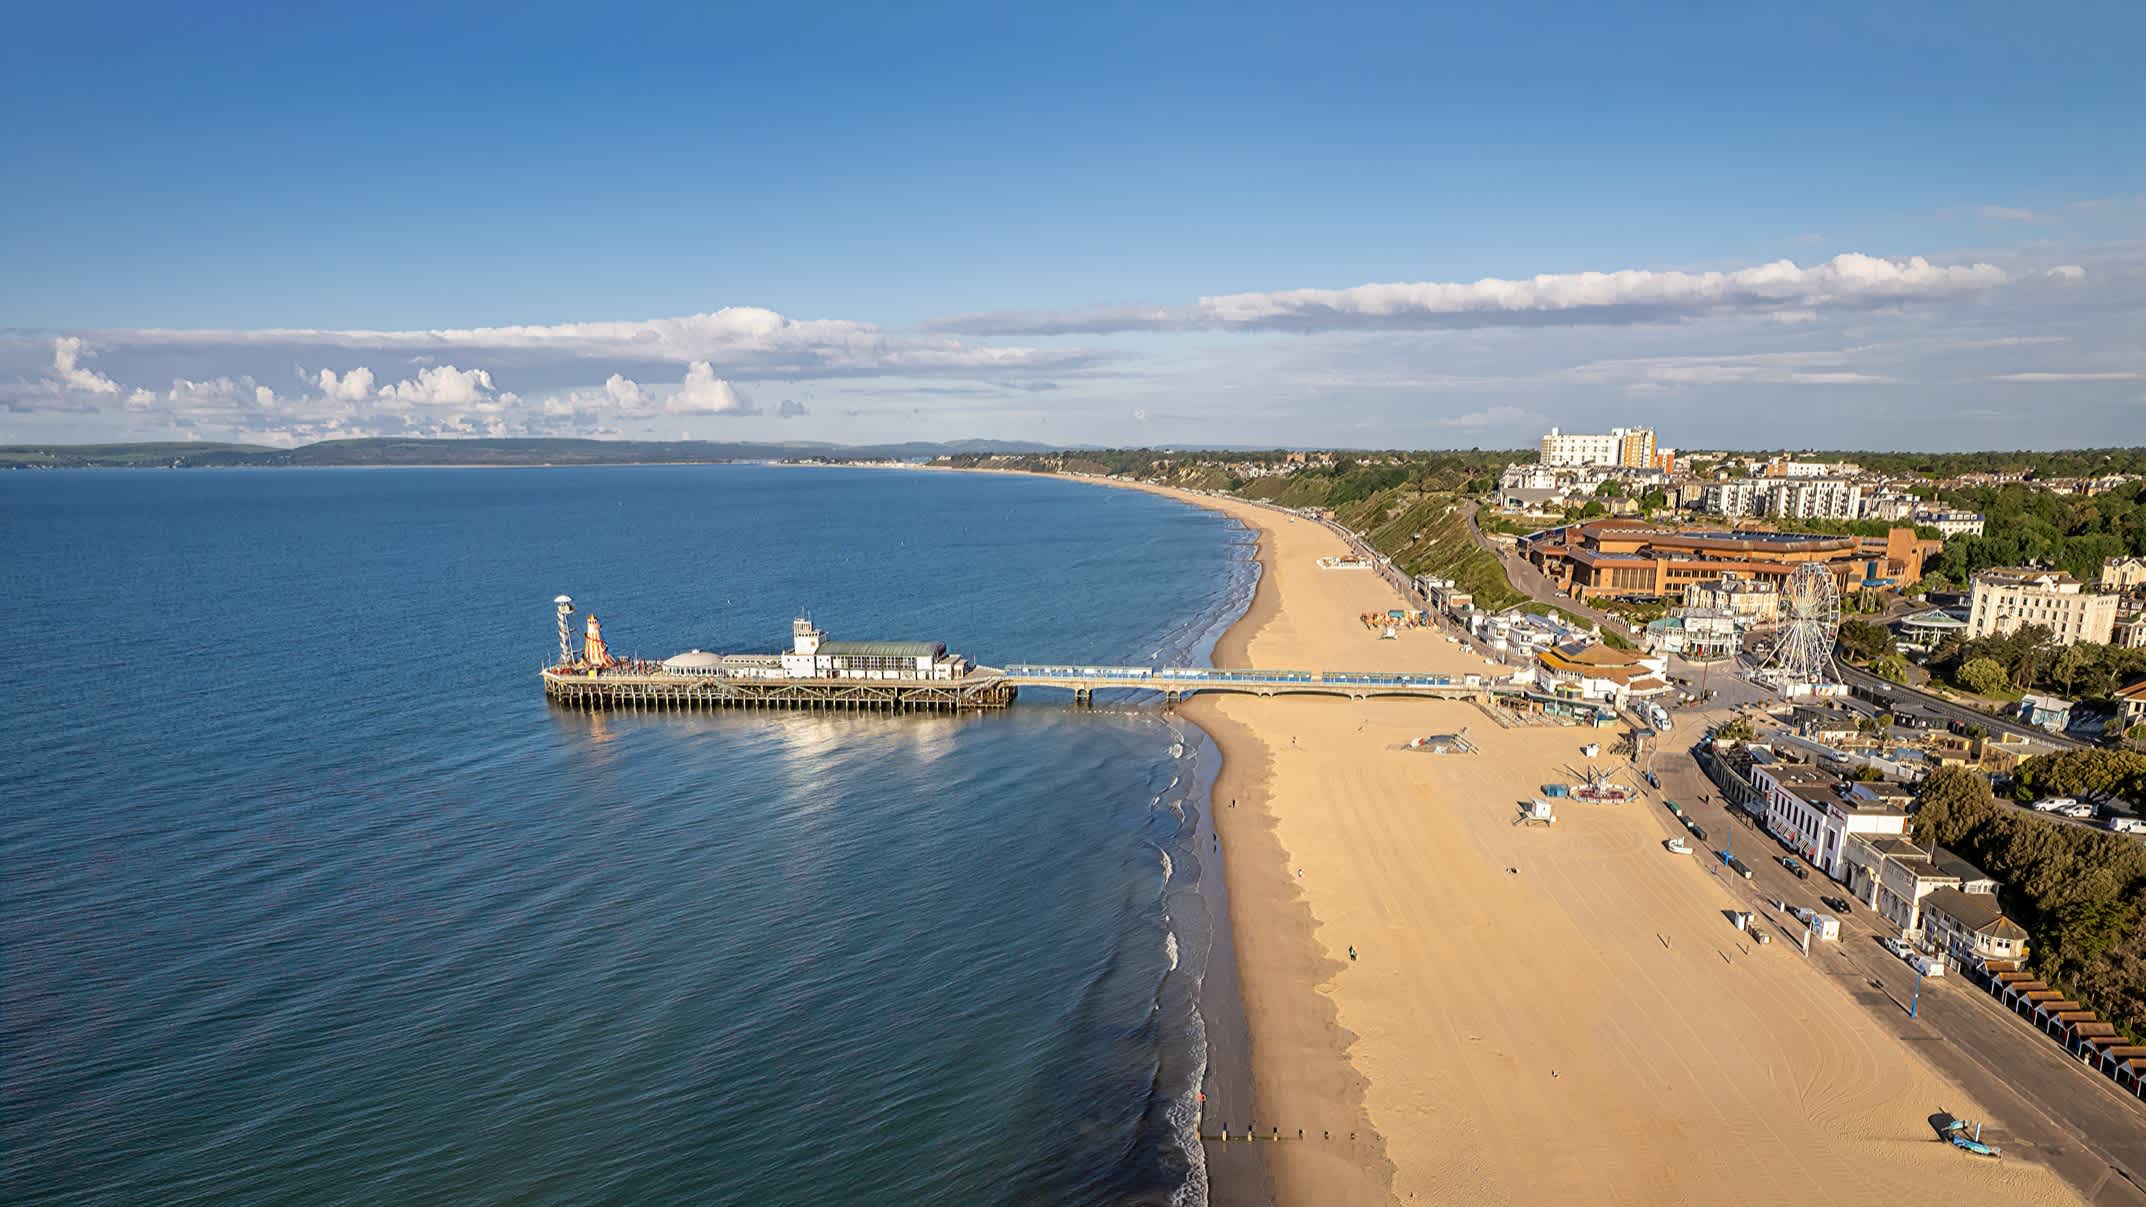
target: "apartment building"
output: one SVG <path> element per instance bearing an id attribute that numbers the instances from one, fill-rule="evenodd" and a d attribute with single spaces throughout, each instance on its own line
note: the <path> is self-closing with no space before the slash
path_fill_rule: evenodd
<path id="1" fill-rule="evenodd" d="M 1851 520 L 1862 517 L 1862 486 L 1853 480 L 1809 478 L 1753 478 L 1721 481 L 1708 485 L 1705 511 L 1728 518 L 1767 517 L 1806 519 Z"/>
<path id="2" fill-rule="evenodd" d="M 1616 466 L 1638 468 L 1654 468 L 1657 464 L 1655 432 L 1650 428 L 1617 428 L 1603 434 L 1565 433 L 1554 427 L 1540 439 L 1540 463 L 1547 466 Z"/>

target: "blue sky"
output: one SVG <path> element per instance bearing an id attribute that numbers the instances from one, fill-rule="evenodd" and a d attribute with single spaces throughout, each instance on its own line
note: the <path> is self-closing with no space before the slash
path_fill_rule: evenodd
<path id="1" fill-rule="evenodd" d="M 0 440 L 486 433 L 835 439 L 1014 437 L 1117 443 L 1214 440 L 1407 445 L 1524 443 L 1539 425 L 1653 420 L 1674 443 L 1996 446 L 2136 442 L 2146 437 L 2146 71 L 2146 10 L 2136 4 L 1765 5 L 1728 13 L 1601 5 L 1303 8 L 1264 6 L 893 7 L 360 6 L 312 15 L 273 6 L 48 6 L 5 17 L 0 86 Z M 1520 304 L 1495 292 L 1312 299 L 1319 315 L 1207 315 L 1201 298 L 1404 283 L 1449 285 L 1555 277 Z M 1753 291 L 1677 285 L 1667 274 L 1733 273 L 1784 260 L 1811 271 L 1846 253 L 1893 265 Z M 1576 303 L 1577 273 L 1642 273 L 1625 293 Z"/>

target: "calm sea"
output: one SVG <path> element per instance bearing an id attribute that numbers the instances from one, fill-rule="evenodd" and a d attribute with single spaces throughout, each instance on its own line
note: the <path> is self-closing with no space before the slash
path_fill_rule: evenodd
<path id="1" fill-rule="evenodd" d="M 1200 661 L 1252 587 L 1247 535 L 1220 516 L 1138 494 L 1042 480 L 742 466 L 540 470 L 136 471 L 0 474 L 0 563 L 7 567 L 10 661 L 0 799 L 0 1198 L 12 1203 L 366 1202 L 1031 1203 L 1184 1201 L 1201 1195 L 1198 1147 L 1184 1138 L 1205 1049 L 1193 997 L 1208 948 L 1192 831 L 1203 799 L 1200 734 L 1124 702 L 1084 714 L 1041 694 L 992 717 L 592 716 L 547 708 L 535 672 L 556 647 L 550 599 L 563 591 L 600 616 L 619 653 L 775 649 L 804 610 L 836 637 L 939 639 L 979 660 Z"/>

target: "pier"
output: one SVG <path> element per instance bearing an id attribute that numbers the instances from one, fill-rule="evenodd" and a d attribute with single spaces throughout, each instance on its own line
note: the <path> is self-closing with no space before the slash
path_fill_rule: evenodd
<path id="1" fill-rule="evenodd" d="M 611 654 L 595 615 L 588 615 L 580 651 L 572 645 L 572 599 L 561 595 L 557 603 L 560 659 L 540 672 L 546 697 L 559 706 L 589 710 L 676 711 L 710 709 L 761 709 L 887 712 L 978 712 L 1009 708 L 1023 688 L 1068 691 L 1075 706 L 1092 706 L 1097 690 L 1152 692 L 1171 708 L 1198 692 L 1262 696 L 1317 695 L 1355 699 L 1398 697 L 1457 700 L 1529 710 L 1545 708 L 1609 710 L 1473 674 L 1457 676 L 1424 673 L 1015 663 L 1002 668 L 980 666 L 934 642 L 832 641 L 807 618 L 794 621 L 792 647 L 783 653 L 724 654 L 693 649 L 659 662 L 623 660 Z"/>

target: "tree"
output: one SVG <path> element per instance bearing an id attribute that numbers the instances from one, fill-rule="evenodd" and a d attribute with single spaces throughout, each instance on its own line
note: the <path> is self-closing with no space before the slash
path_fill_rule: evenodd
<path id="1" fill-rule="evenodd" d="M 2056 682 L 2062 686 L 2066 695 L 2070 695 L 2082 674 L 2091 670 L 2097 660 L 2096 647 L 2086 643 L 2074 643 L 2065 647 L 2056 657 L 2051 673 Z"/>
<path id="2" fill-rule="evenodd" d="M 1667 506 L 1668 501 L 1666 493 L 1658 489 L 1650 489 L 1641 496 L 1640 503 L 1642 508 L 1650 512 L 1662 509 Z"/>
<path id="3" fill-rule="evenodd" d="M 1996 816 L 1998 807 L 1985 776 L 1966 767 L 1940 767 L 1924 779 L 1917 792 L 1913 826 L 1916 840 L 1927 843 L 1951 844 L 1959 841 L 1971 830 Z"/>
<path id="4" fill-rule="evenodd" d="M 1623 490 L 1622 485 L 1617 479 L 1608 479 L 1601 483 L 1594 492 L 1596 498 L 1617 498 L 1622 496 Z"/>
<path id="5" fill-rule="evenodd" d="M 1959 682 L 1973 692 L 1984 696 L 1997 694 L 2009 686 L 2009 680 L 2003 666 L 1988 657 L 1978 657 L 1968 661 L 1960 667 L 1957 676 Z"/>
<path id="6" fill-rule="evenodd" d="M 1872 661 L 1870 670 L 1880 678 L 1893 683 L 1905 683 L 1907 679 L 1907 662 L 1905 657 L 1897 652 L 1889 652 Z"/>
<path id="7" fill-rule="evenodd" d="M 1755 737 L 1755 731 L 1748 718 L 1737 716 L 1717 727 L 1714 731 L 1714 736 L 1717 741 L 1730 742 L 1752 741 Z"/>
<path id="8" fill-rule="evenodd" d="M 1889 630 L 1883 625 L 1863 620 L 1850 618 L 1842 621 L 1838 631 L 1838 640 L 1841 650 L 1859 660 L 1869 661 L 1893 650 L 1893 639 Z"/>

